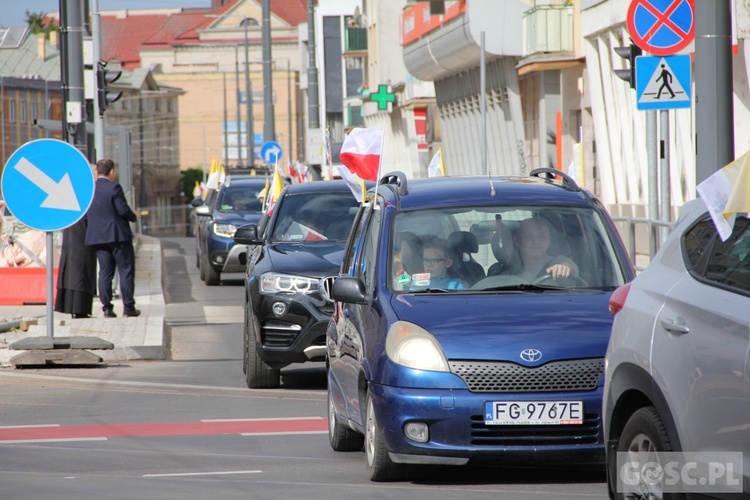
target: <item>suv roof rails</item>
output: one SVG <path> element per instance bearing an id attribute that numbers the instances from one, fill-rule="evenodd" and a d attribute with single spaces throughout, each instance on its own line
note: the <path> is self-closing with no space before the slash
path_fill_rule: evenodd
<path id="1" fill-rule="evenodd" d="M 408 194 L 407 181 L 406 175 L 400 171 L 393 171 L 382 176 L 378 184 L 381 185 L 389 185 L 396 186 L 398 195 L 404 195 Z"/>
<path id="2" fill-rule="evenodd" d="M 541 167 L 543 168 L 537 168 L 531 171 L 529 175 L 535 177 L 540 177 L 544 174 L 547 174 L 547 179 L 552 180 L 556 175 L 561 177 L 563 186 L 567 187 L 575 191 L 582 191 L 581 189 L 573 178 L 561 171 L 553 168 Z"/>

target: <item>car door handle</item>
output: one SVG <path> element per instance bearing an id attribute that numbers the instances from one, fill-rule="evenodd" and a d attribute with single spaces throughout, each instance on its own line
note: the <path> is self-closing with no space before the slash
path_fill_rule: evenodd
<path id="1" fill-rule="evenodd" d="M 684 324 L 676 324 L 673 320 L 667 319 L 661 319 L 661 326 L 666 330 L 670 332 L 682 334 L 689 333 L 690 330 L 688 326 Z"/>

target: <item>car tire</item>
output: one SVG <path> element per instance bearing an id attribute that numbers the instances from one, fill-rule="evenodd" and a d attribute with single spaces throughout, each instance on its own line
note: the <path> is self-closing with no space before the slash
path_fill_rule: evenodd
<path id="1" fill-rule="evenodd" d="M 201 267 L 201 259 L 200 248 L 198 245 L 196 248 L 196 266 L 199 270 Z"/>
<path id="2" fill-rule="evenodd" d="M 364 442 L 364 436 L 350 428 L 339 423 L 338 420 L 332 398 L 330 387 L 328 391 L 329 439 L 330 445 L 334 451 L 341 452 L 358 451 L 362 449 Z"/>
<path id="3" fill-rule="evenodd" d="M 366 466 L 370 480 L 379 482 L 390 481 L 398 481 L 402 479 L 404 475 L 405 468 L 404 464 L 397 464 L 392 461 L 386 448 L 382 433 L 374 413 L 373 402 L 373 398 L 368 391 L 366 406 L 364 444 L 366 459 Z"/>
<path id="4" fill-rule="evenodd" d="M 210 263 L 206 254 L 203 254 L 203 264 L 201 268 L 202 272 L 204 271 L 205 278 L 204 280 L 206 285 L 211 286 L 215 286 L 220 284 L 220 275 L 213 267 Z"/>
<path id="5" fill-rule="evenodd" d="M 662 419 L 654 407 L 642 407 L 632 414 L 625 425 L 619 440 L 617 449 L 618 453 L 629 453 L 629 459 L 644 464 L 653 462 L 658 463 L 657 452 L 668 452 L 673 450 Z M 676 500 L 684 498 L 684 495 L 664 493 L 661 484 L 646 484 L 642 482 L 636 486 L 637 490 L 629 493 L 619 492 L 615 495 L 617 499 L 641 498 Z M 616 478 L 607 478 L 611 481 L 615 480 L 613 485 L 617 483 Z M 609 471 L 613 470 L 610 463 Z M 609 459 L 616 460 L 616 456 Z M 613 468 L 616 470 L 616 463 Z"/>
<path id="6" fill-rule="evenodd" d="M 200 259 L 201 264 L 199 267 L 199 274 L 201 281 L 205 282 L 206 276 L 206 266 L 203 262 L 202 255 Z"/>
<path id="7" fill-rule="evenodd" d="M 252 389 L 277 388 L 280 386 L 280 370 L 271 368 L 260 358 L 258 354 L 255 330 L 255 321 L 252 313 L 247 313 L 247 336 L 246 363 L 245 370 L 247 387 Z"/>

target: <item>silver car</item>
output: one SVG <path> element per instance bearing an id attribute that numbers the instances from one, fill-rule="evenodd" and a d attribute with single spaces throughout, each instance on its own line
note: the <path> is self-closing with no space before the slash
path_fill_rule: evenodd
<path id="1" fill-rule="evenodd" d="M 651 263 L 634 281 L 617 289 L 610 300 L 610 309 L 615 317 L 606 359 L 604 406 L 604 429 L 607 442 L 608 484 L 610 496 L 620 498 L 669 498 L 670 491 L 705 491 L 708 478 L 704 464 L 691 470 L 675 484 L 667 484 L 662 473 L 661 482 L 637 477 L 631 494 L 622 494 L 624 468 L 618 460 L 618 452 L 624 452 L 639 463 L 652 463 L 664 468 L 662 452 L 696 453 L 704 457 L 708 452 L 730 457 L 744 452 L 744 465 L 734 471 L 736 487 L 750 492 L 750 218 L 737 215 L 731 236 L 725 242 L 721 240 L 702 200 L 696 199 L 686 204 L 677 223 Z"/>

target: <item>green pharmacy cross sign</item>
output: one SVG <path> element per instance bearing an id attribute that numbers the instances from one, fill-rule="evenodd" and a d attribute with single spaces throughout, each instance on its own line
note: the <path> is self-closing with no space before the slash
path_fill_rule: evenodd
<path id="1" fill-rule="evenodd" d="M 395 94 L 393 93 L 390 85 L 380 84 L 382 85 L 378 85 L 378 91 L 370 94 L 370 100 L 377 102 L 379 110 L 384 110 L 389 109 L 389 104 L 395 101 Z"/>

